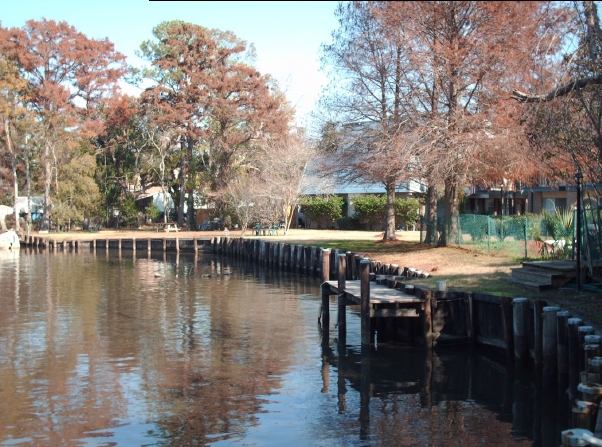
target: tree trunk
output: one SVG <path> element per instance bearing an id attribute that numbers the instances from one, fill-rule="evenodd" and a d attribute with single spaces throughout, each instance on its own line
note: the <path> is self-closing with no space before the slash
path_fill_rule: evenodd
<path id="1" fill-rule="evenodd" d="M 44 172 L 44 212 L 41 225 L 41 230 L 49 230 L 50 228 L 52 204 L 51 197 L 52 170 L 51 161 L 51 150 L 49 141 L 45 141 L 43 154 Z"/>
<path id="2" fill-rule="evenodd" d="M 438 243 L 438 238 L 437 223 L 438 215 L 437 211 L 438 207 L 438 190 L 436 186 L 430 186 L 427 188 L 426 205 L 424 222 L 425 228 L 425 234 L 424 243 L 434 245 Z"/>
<path id="3" fill-rule="evenodd" d="M 186 170 L 187 158 L 185 155 L 182 157 L 182 161 L 180 165 L 180 189 L 178 210 L 177 223 L 178 226 L 182 226 L 184 222 L 184 211 L 186 188 Z M 182 147 L 184 144 L 182 141 Z"/>
<path id="4" fill-rule="evenodd" d="M 447 177 L 445 181 L 444 208 L 444 215 L 445 219 L 444 226 L 444 230 L 441 238 L 440 238 L 438 246 L 446 246 L 451 243 L 457 242 L 458 238 L 458 230 L 457 217 L 459 213 L 458 198 L 457 192 L 458 188 L 456 179 L 453 177 Z"/>
<path id="5" fill-rule="evenodd" d="M 187 200 L 188 204 L 187 211 L 187 230 L 194 230 L 196 226 L 195 223 L 194 196 L 194 187 L 191 186 L 187 188 L 188 197 Z M 189 171 L 187 174 L 187 178 L 189 179 L 188 184 L 193 183 L 189 180 L 193 180 L 195 177 L 194 159 L 193 156 L 194 142 L 192 138 L 188 138 L 188 151 L 189 167 Z"/>
<path id="6" fill-rule="evenodd" d="M 13 178 L 14 200 L 15 231 L 20 231 L 19 222 L 18 199 L 18 185 L 17 170 L 16 168 L 17 164 L 16 149 L 14 152 L 10 132 L 10 123 L 9 119 L 5 116 L 4 122 L 4 126 L 6 138 L 6 142 L 8 151 L 11 155 L 11 162 Z"/>
<path id="7" fill-rule="evenodd" d="M 386 184 L 387 201 L 386 220 L 386 226 L 383 238 L 383 240 L 396 240 L 395 223 L 395 195 L 396 193 L 395 188 L 396 184 L 394 179 L 392 180 L 388 180 Z"/>

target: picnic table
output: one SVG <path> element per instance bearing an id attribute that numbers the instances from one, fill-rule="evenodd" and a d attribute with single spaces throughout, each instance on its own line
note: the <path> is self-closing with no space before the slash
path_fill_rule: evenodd
<path id="1" fill-rule="evenodd" d="M 178 225 L 173 223 L 169 223 L 167 224 L 159 224 L 157 227 L 157 232 L 161 231 L 162 230 L 166 232 L 178 232 L 179 230 Z"/>

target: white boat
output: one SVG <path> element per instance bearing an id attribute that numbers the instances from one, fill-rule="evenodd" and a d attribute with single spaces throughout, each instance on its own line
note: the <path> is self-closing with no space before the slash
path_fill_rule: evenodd
<path id="1" fill-rule="evenodd" d="M 13 250 L 20 249 L 20 240 L 18 234 L 14 231 L 10 230 L 0 234 L 0 249 L 4 249 Z"/>

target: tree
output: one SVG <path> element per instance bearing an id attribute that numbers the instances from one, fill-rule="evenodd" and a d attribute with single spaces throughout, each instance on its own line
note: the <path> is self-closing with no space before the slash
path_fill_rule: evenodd
<path id="1" fill-rule="evenodd" d="M 405 60 L 403 34 L 403 27 L 396 29 L 389 27 L 376 15 L 373 2 L 340 2 L 336 12 L 341 27 L 333 33 L 333 43 L 322 47 L 324 69 L 329 67 L 332 77 L 330 94 L 324 97 L 323 105 L 334 118 L 326 122 L 329 140 L 322 144 L 332 148 L 332 135 L 338 126 L 338 142 L 334 157 L 336 161 L 328 161 L 324 168 L 330 175 L 334 167 L 339 175 L 343 173 L 349 180 L 366 179 L 382 183 L 385 187 L 387 198 L 386 227 L 383 239 L 395 239 L 395 200 L 396 188 L 401 181 L 410 179 L 416 144 L 419 140 L 404 106 L 403 67 Z M 332 149 L 327 158 L 332 159 Z"/>
<path id="2" fill-rule="evenodd" d="M 57 175 L 58 193 L 56 196 L 56 202 L 55 219 L 59 225 L 64 225 L 71 226 L 72 221 L 81 222 L 97 212 L 101 197 L 97 183 L 94 180 L 94 174 L 96 167 L 96 161 L 94 156 L 88 152 L 84 151 L 76 155 L 66 164 L 61 166 Z"/>
<path id="3" fill-rule="evenodd" d="M 348 11 L 334 42 L 342 35 L 344 44 L 334 47 L 352 81 L 338 97 L 355 98 L 354 109 L 357 123 L 364 119 L 384 126 L 394 122 L 398 133 L 382 132 L 386 136 L 396 135 L 396 139 L 381 139 L 377 149 L 391 142 L 390 148 L 380 160 L 405 160 L 404 164 L 388 163 L 396 169 L 413 170 L 413 177 L 426 176 L 429 186 L 429 215 L 436 218 L 436 188 L 443 188 L 446 225 L 439 243 L 444 246 L 457 229 L 451 216 L 458 213 L 458 200 L 460 189 L 475 179 L 505 175 L 495 171 L 495 164 L 490 167 L 492 156 L 517 149 L 498 136 L 513 127 L 512 118 L 519 115 L 505 94 L 509 85 L 519 79 L 526 79 L 534 75 L 532 59 L 544 57 L 542 48 L 556 50 L 562 45 L 547 38 L 553 6 L 547 2 L 447 2 L 355 2 L 342 5 L 338 11 Z M 370 104 L 393 104 L 392 113 L 374 118 L 365 111 Z M 378 166 L 375 160 L 370 160 L 369 165 Z M 480 162 L 484 153 L 488 161 Z M 484 144 L 493 139 L 496 144 Z M 524 174 L 512 170 L 510 174 Z"/>
<path id="4" fill-rule="evenodd" d="M 43 153 L 44 175 L 44 214 L 42 229 L 48 229 L 52 211 L 51 189 L 52 179 L 56 176 L 60 149 L 68 149 L 63 143 L 73 141 L 74 134 L 80 132 L 90 136 L 99 132 L 102 122 L 98 113 L 100 106 L 118 90 L 117 82 L 125 71 L 124 56 L 114 50 L 113 44 L 106 39 L 98 40 L 87 37 L 65 22 L 59 22 L 43 19 L 39 21 L 29 20 L 22 29 L 13 28 L 8 31 L 8 40 L 6 54 L 17 61 L 20 73 L 27 81 L 29 90 L 27 106 L 36 112 L 43 125 L 44 138 Z"/>
<path id="5" fill-rule="evenodd" d="M 441 180 L 444 191 L 445 228 L 440 243 L 445 245 L 456 232 L 454 215 L 458 213 L 458 198 L 461 187 L 480 178 L 495 176 L 500 179 L 513 173 L 515 179 L 522 173 L 517 170 L 505 173 L 495 172 L 499 164 L 490 169 L 491 163 L 480 163 L 483 158 L 496 157 L 511 152 L 511 157 L 519 158 L 521 146 L 500 144 L 499 134 L 519 124 L 513 117 L 519 115 L 505 94 L 509 85 L 518 80 L 534 77 L 533 60 L 539 60 L 560 48 L 560 42 L 552 40 L 549 31 L 554 6 L 547 2 L 418 2 L 406 3 L 386 2 L 381 5 L 381 12 L 394 27 L 405 18 L 408 22 L 407 42 L 412 44 L 404 74 L 409 81 L 411 114 L 421 118 L 420 126 L 431 130 L 428 151 L 421 159 L 428 171 Z"/>
<path id="6" fill-rule="evenodd" d="M 248 161 L 248 154 L 254 150 L 256 142 L 275 132 L 284 133 L 291 116 L 283 97 L 268 77 L 262 75 L 245 61 L 253 57 L 252 48 L 247 52 L 246 43 L 229 32 L 223 32 L 180 21 L 171 21 L 159 24 L 153 31 L 156 41 L 145 41 L 141 46 L 140 55 L 151 63 L 151 68 L 139 71 L 140 75 L 153 81 L 154 85 L 142 93 L 143 104 L 149 104 L 161 112 L 153 115 L 155 124 L 164 129 L 171 128 L 176 132 L 181 149 L 179 157 L 181 178 L 178 223 L 182 223 L 185 191 L 188 195 L 189 209 L 193 209 L 193 189 L 205 181 L 219 203 L 219 195 L 236 175 L 238 169 Z M 198 171 L 203 171 L 199 178 L 194 174 Z M 193 216 L 189 212 L 189 224 Z"/>
<path id="7" fill-rule="evenodd" d="M 513 89 L 512 96 L 518 103 L 527 103 L 523 106 L 532 150 L 537 151 L 540 157 L 550 160 L 550 164 L 557 168 L 549 176 L 571 182 L 575 173 L 581 171 L 587 180 L 596 183 L 602 175 L 602 123 L 600 119 L 602 111 L 602 33 L 596 1 L 574 2 L 571 18 L 574 40 L 559 64 L 548 68 L 546 75 L 539 83 L 525 83 L 522 87 Z"/>
<path id="8" fill-rule="evenodd" d="M 9 155 L 13 181 L 13 188 L 15 225 L 15 229 L 19 232 L 19 212 L 17 203 L 18 197 L 18 188 L 17 167 L 19 154 L 17 141 L 15 139 L 17 121 L 27 112 L 24 106 L 24 96 L 26 92 L 27 84 L 25 80 L 20 74 L 15 60 L 7 55 L 7 48 L 0 48 L 0 117 L 6 150 Z M 6 42 L 7 38 L 7 31 L 0 27 L 0 42 Z"/>
<path id="9" fill-rule="evenodd" d="M 294 212 L 299 203 L 300 199 L 317 186 L 307 175 L 308 162 L 316 156 L 314 150 L 301 129 L 297 130 L 279 138 L 268 142 L 264 153 L 260 158 L 260 175 L 265 186 L 262 190 L 266 196 L 275 206 L 276 221 L 282 219 L 285 225 L 284 232 L 286 236 L 290 227 Z"/>

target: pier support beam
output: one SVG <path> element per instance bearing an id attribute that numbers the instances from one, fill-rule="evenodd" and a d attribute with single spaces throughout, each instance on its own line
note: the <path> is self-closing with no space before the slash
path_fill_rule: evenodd
<path id="1" fill-rule="evenodd" d="M 528 332 L 529 302 L 527 298 L 514 298 L 512 303 L 513 307 L 513 326 L 514 348 L 515 366 L 520 369 L 525 368 L 529 357 Z"/>
<path id="2" fill-rule="evenodd" d="M 549 386 L 555 384 L 557 379 L 557 367 L 558 363 L 557 356 L 557 314 L 560 310 L 560 308 L 555 306 L 546 306 L 543 310 L 544 312 L 542 330 L 542 361 L 542 375 L 544 386 Z"/>
<path id="3" fill-rule="evenodd" d="M 362 346 L 370 345 L 371 340 L 370 325 L 370 260 L 361 259 L 360 264 L 359 273 L 360 277 L 361 305 L 360 303 L 361 326 L 361 342 Z"/>
<path id="4" fill-rule="evenodd" d="M 339 341 L 344 347 L 346 338 L 346 299 L 345 292 L 347 269 L 347 254 L 342 254 L 338 256 L 338 317 L 337 321 L 338 323 Z"/>

